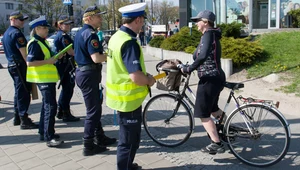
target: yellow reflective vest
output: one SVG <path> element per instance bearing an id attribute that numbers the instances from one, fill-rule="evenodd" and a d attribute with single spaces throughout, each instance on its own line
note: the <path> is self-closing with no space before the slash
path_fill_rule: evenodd
<path id="1" fill-rule="evenodd" d="M 148 89 L 147 86 L 141 86 L 137 85 L 130 79 L 129 74 L 123 62 L 121 55 L 121 48 L 123 44 L 127 41 L 133 39 L 128 34 L 120 30 L 111 37 L 108 47 L 107 68 L 106 93 L 106 102 L 107 106 L 115 110 L 123 112 L 130 112 L 136 110 L 141 105 L 148 93 Z M 144 63 L 144 59 L 141 47 L 140 46 L 141 53 L 140 57 L 140 61 L 142 72 L 146 75 L 145 65 Z"/>
<path id="2" fill-rule="evenodd" d="M 33 66 L 27 67 L 26 81 L 28 82 L 39 83 L 54 83 L 58 81 L 59 79 L 59 77 L 57 69 L 53 64 L 44 64 L 46 65 L 38 66 Z M 38 40 L 34 38 L 30 40 L 27 45 L 27 52 L 29 46 L 33 41 L 37 41 L 43 52 L 45 57 L 44 59 L 46 60 L 50 58 L 51 56 L 51 54 L 47 47 L 41 42 Z M 46 43 L 48 43 L 47 40 Z"/>

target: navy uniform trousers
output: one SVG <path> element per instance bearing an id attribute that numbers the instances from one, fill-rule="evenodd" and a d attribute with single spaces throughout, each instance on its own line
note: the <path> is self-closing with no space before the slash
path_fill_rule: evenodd
<path id="1" fill-rule="evenodd" d="M 20 113 L 18 114 L 22 117 L 27 113 L 30 103 L 30 99 L 31 83 L 27 83 L 26 80 L 26 76 L 27 66 L 25 62 L 23 61 L 16 66 L 16 64 L 8 64 L 8 70 L 14 82 L 14 88 L 15 92 L 14 97 L 14 108 L 16 113 Z M 27 91 L 22 83 L 21 79 L 21 76 L 22 77 L 23 80 L 26 85 Z M 21 74 L 22 75 L 20 76 L 17 71 L 17 66 Z"/>
<path id="2" fill-rule="evenodd" d="M 39 89 L 41 92 L 43 98 L 42 99 L 42 106 L 40 118 L 39 129 L 39 133 L 40 135 L 44 135 L 44 138 L 48 141 L 52 140 L 54 137 L 55 129 L 54 131 L 55 117 L 57 111 L 56 92 L 56 83 L 37 83 L 37 85 Z"/>
<path id="3" fill-rule="evenodd" d="M 102 101 L 100 98 L 99 84 L 101 81 L 101 72 L 102 66 L 99 65 L 97 69 L 96 68 L 94 69 L 82 71 L 78 67 L 76 70 L 76 75 L 75 77 L 77 85 L 81 90 L 82 92 L 86 108 L 86 117 L 84 127 L 84 139 L 90 139 L 94 137 L 95 133 L 100 134 L 104 134 L 101 121 L 102 109 Z"/>
<path id="4" fill-rule="evenodd" d="M 120 128 L 119 133 L 119 138 L 117 150 L 117 164 L 118 170 L 131 170 L 132 168 L 132 164 L 134 160 L 136 153 L 136 152 L 139 147 L 141 135 L 142 112 L 142 106 L 131 112 L 119 112 L 118 110 L 118 119 Z"/>
<path id="5" fill-rule="evenodd" d="M 72 69 L 71 65 L 68 64 L 69 61 L 68 61 L 65 56 L 61 61 L 57 62 L 56 65 L 59 75 L 62 79 L 63 76 L 63 79 L 61 83 L 62 90 L 61 91 L 58 102 L 58 105 L 61 110 L 70 110 L 70 102 L 73 95 L 75 84 L 74 80 L 69 73 Z"/>

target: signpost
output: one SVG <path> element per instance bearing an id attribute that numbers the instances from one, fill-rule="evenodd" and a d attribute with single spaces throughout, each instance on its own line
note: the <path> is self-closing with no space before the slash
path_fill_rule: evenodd
<path id="1" fill-rule="evenodd" d="M 72 0 L 62 0 L 64 5 L 67 5 L 68 9 L 69 16 L 73 16 L 73 4 Z"/>
<path id="2" fill-rule="evenodd" d="M 63 4 L 66 5 L 71 5 L 72 4 L 72 0 L 63 0 Z"/>

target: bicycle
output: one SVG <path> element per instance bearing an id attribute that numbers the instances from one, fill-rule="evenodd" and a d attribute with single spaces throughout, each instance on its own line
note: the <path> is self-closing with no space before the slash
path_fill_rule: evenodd
<path id="1" fill-rule="evenodd" d="M 226 82 L 225 87 L 231 89 L 220 120 L 215 121 L 220 138 L 225 143 L 226 143 L 232 154 L 242 162 L 249 165 L 259 167 L 264 167 L 273 165 L 280 161 L 286 154 L 289 149 L 291 134 L 288 122 L 277 108 L 279 107 L 279 103 L 274 103 L 270 100 L 262 100 L 250 98 L 245 98 L 241 96 L 235 97 L 234 92 L 244 87 L 244 83 L 234 83 Z M 183 144 L 189 139 L 194 130 L 195 123 L 193 117 L 193 110 L 194 104 L 186 93 L 186 89 L 195 100 L 194 94 L 189 86 L 190 74 L 183 77 L 182 82 L 183 86 L 181 91 L 179 90 L 163 94 L 159 94 L 151 98 L 146 104 L 143 113 L 143 122 L 146 132 L 153 141 L 162 146 L 171 147 L 175 147 Z M 232 98 L 237 106 L 229 115 L 224 124 L 222 122 Z M 170 69 L 159 69 L 166 72 L 177 72 L 180 70 Z"/>

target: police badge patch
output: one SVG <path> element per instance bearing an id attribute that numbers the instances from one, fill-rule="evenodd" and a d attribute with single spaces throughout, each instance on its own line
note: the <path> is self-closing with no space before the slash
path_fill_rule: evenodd
<path id="1" fill-rule="evenodd" d="M 91 41 L 91 45 L 95 48 L 99 48 L 99 44 L 98 40 L 94 39 L 92 40 Z"/>
<path id="2" fill-rule="evenodd" d="M 25 45 L 25 39 L 23 37 L 19 37 L 17 40 L 17 42 L 21 45 Z"/>
<path id="3" fill-rule="evenodd" d="M 65 45 L 69 45 L 69 43 L 68 39 L 64 39 L 64 43 Z"/>

